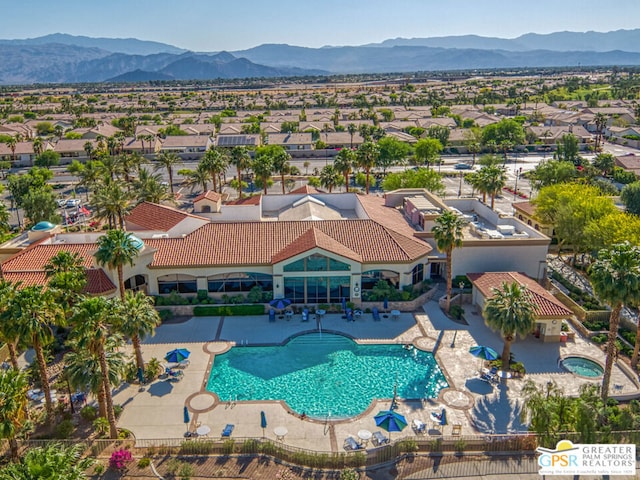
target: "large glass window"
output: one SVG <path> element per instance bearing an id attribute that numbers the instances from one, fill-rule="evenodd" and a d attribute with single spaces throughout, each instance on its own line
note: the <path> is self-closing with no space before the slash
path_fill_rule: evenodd
<path id="1" fill-rule="evenodd" d="M 304 271 L 311 272 L 334 271 L 350 271 L 350 265 L 346 263 L 318 254 L 314 254 L 307 257 L 288 264 L 284 266 L 284 272 L 300 272 Z"/>
<path id="2" fill-rule="evenodd" d="M 289 299 L 294 303 L 306 303 L 305 298 L 305 278 L 284 278 L 284 293 L 285 297 Z"/>
<path id="3" fill-rule="evenodd" d="M 344 276 L 339 277 L 288 277 L 284 279 L 284 294 L 286 298 L 291 299 L 293 303 L 339 303 L 342 298 L 350 300 L 350 277 Z"/>
<path id="4" fill-rule="evenodd" d="M 417 284 L 423 281 L 424 279 L 424 265 L 422 264 L 418 264 L 413 268 L 412 273 L 412 284 Z"/>
<path id="5" fill-rule="evenodd" d="M 362 289 L 363 291 L 367 290 L 371 290 L 375 286 L 378 281 L 383 280 L 393 287 L 397 289 L 399 285 L 399 275 L 397 272 L 386 270 L 370 270 L 362 273 L 361 279 Z"/>
<path id="6" fill-rule="evenodd" d="M 214 275 L 207 277 L 208 291 L 214 293 L 224 293 L 249 292 L 254 286 L 260 286 L 265 291 L 271 291 L 273 288 L 272 276 L 267 274 L 257 273 L 249 273 L 236 272 L 230 273 Z"/>
<path id="7" fill-rule="evenodd" d="M 160 294 L 168 294 L 172 291 L 175 291 L 179 293 L 197 293 L 197 282 L 196 277 L 190 275 L 176 274 L 172 274 L 158 277 L 158 290 Z"/>

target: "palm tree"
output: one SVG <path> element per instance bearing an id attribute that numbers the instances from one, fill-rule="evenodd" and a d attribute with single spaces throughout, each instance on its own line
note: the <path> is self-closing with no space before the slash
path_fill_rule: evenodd
<path id="1" fill-rule="evenodd" d="M 329 193 L 331 193 L 334 187 L 338 185 L 342 179 L 342 175 L 331 165 L 327 165 L 320 171 L 320 183 L 323 187 L 328 189 Z"/>
<path id="2" fill-rule="evenodd" d="M 624 305 L 637 305 L 640 298 L 640 248 L 633 246 L 628 242 L 616 244 L 607 249 L 600 250 L 596 260 L 591 266 L 589 271 L 591 283 L 599 299 L 611 307 L 611 312 L 609 322 L 609 330 L 606 351 L 606 360 L 601 392 L 601 396 L 604 402 L 608 397 L 612 369 L 616 354 L 616 342 L 619 324 L 620 313 Z M 634 350 L 635 360 L 637 363 L 637 343 Z"/>
<path id="3" fill-rule="evenodd" d="M 17 285 L 2 279 L 0 282 L 0 341 L 7 345 L 9 352 L 10 363 L 14 369 L 19 370 L 17 347 L 19 339 L 19 334 L 16 322 L 12 321 L 11 312 L 11 306 L 17 291 Z"/>
<path id="4" fill-rule="evenodd" d="M 490 206 L 493 210 L 495 202 L 495 198 L 502 190 L 506 184 L 506 173 L 503 167 L 497 166 L 487 166 L 480 169 L 478 173 L 476 187 L 483 195 L 484 199 L 486 194 L 490 195 L 491 200 Z"/>
<path id="5" fill-rule="evenodd" d="M 10 149 L 12 153 L 12 163 L 15 163 L 16 159 L 15 153 L 17 146 L 18 141 L 16 137 L 14 136 L 9 136 L 4 142 Z"/>
<path id="6" fill-rule="evenodd" d="M 269 152 L 265 150 L 267 147 L 259 147 L 253 160 L 250 165 L 253 172 L 261 181 L 264 194 L 267 195 L 268 184 L 271 176 L 274 170 L 273 159 Z"/>
<path id="7" fill-rule="evenodd" d="M 40 155 L 43 151 L 43 142 L 42 138 L 38 137 L 37 137 L 35 138 L 34 138 L 32 147 L 36 155 Z"/>
<path id="8" fill-rule="evenodd" d="M 357 163 L 358 167 L 365 169 L 366 179 L 366 186 L 365 193 L 369 194 L 370 178 L 370 171 L 377 163 L 380 151 L 378 145 L 369 141 L 362 144 L 358 149 L 356 153 Z"/>
<path id="9" fill-rule="evenodd" d="M 176 201 L 169 191 L 168 186 L 162 184 L 162 180 L 160 174 L 152 174 L 141 168 L 138 180 L 134 181 L 134 191 L 137 197 L 137 201 L 138 203 L 146 201 L 158 204 L 165 201 Z"/>
<path id="10" fill-rule="evenodd" d="M 16 437 L 20 434 L 27 419 L 27 398 L 28 382 L 27 375 L 14 368 L 0 371 L 0 438 L 8 440 L 11 452 L 11 456 L 16 461 L 19 457 L 19 452 Z M 8 467 L 6 464 L 0 471 L 0 479 L 4 476 Z M 3 477 L 5 478 L 13 478 L 15 477 Z"/>
<path id="11" fill-rule="evenodd" d="M 502 369 L 505 374 L 509 372 L 510 366 L 510 354 L 511 344 L 519 334 L 523 338 L 533 330 L 535 323 L 535 312 L 536 308 L 525 286 L 521 286 L 517 281 L 510 284 L 503 282 L 501 288 L 494 288 L 492 297 L 486 301 L 483 314 L 486 324 L 492 329 L 497 331 L 502 335 L 504 342 L 502 354 Z"/>
<path id="12" fill-rule="evenodd" d="M 83 456 L 83 446 L 79 444 L 67 446 L 56 443 L 50 443 L 42 447 L 30 448 L 21 459 L 19 463 L 14 463 L 4 466 L 0 474 L 0 480 L 17 480 L 48 479 L 83 480 L 89 478 L 86 472 L 95 462 L 95 458 Z"/>
<path id="13" fill-rule="evenodd" d="M 47 424 L 53 420 L 54 414 L 44 349 L 54 338 L 52 327 L 58 325 L 62 325 L 64 317 L 60 306 L 56 303 L 55 298 L 50 290 L 46 290 L 41 286 L 29 286 L 17 292 L 9 308 L 10 315 L 17 321 L 17 329 L 19 337 L 27 340 L 34 349 L 46 405 Z"/>
<path id="14" fill-rule="evenodd" d="M 345 188 L 347 193 L 349 190 L 349 175 L 351 172 L 354 164 L 356 160 L 356 155 L 354 151 L 350 149 L 342 148 L 338 153 L 334 159 L 333 165 L 336 170 L 344 176 Z"/>
<path id="15" fill-rule="evenodd" d="M 74 169 L 77 169 L 77 175 L 80 180 L 77 184 L 86 188 L 86 197 L 89 202 L 89 192 L 94 190 L 103 179 L 104 166 L 101 161 L 91 160 L 83 164 L 79 164 L 81 168 L 72 163 L 69 167 L 74 166 Z"/>
<path id="16" fill-rule="evenodd" d="M 202 187 L 203 192 L 207 191 L 207 186 L 208 182 L 211 178 L 209 170 L 204 167 L 202 163 L 199 163 L 195 170 L 185 169 L 178 170 L 178 174 L 184 177 L 182 185 L 190 188 L 191 192 L 193 193 L 197 187 Z"/>
<path id="17" fill-rule="evenodd" d="M 129 192 L 122 187 L 125 185 L 117 181 L 111 181 L 97 189 L 93 197 L 92 204 L 96 210 L 96 217 L 100 219 L 107 219 L 110 228 L 116 228 L 125 229 L 124 219 L 133 207 L 133 193 Z"/>
<path id="18" fill-rule="evenodd" d="M 446 255 L 447 285 L 447 295 L 445 309 L 446 313 L 449 313 L 452 287 L 452 280 L 453 276 L 452 265 L 452 253 L 454 249 L 462 246 L 464 220 L 452 211 L 446 211 L 439 216 L 435 218 L 435 224 L 432 230 L 437 248 Z"/>
<path id="19" fill-rule="evenodd" d="M 122 230 L 109 230 L 106 234 L 99 237 L 97 241 L 98 249 L 94 254 L 99 265 L 117 269 L 118 285 L 121 299 L 124 300 L 125 296 L 123 267 L 127 264 L 133 266 L 139 251 L 130 234 Z"/>
<path id="20" fill-rule="evenodd" d="M 173 186 L 173 167 L 181 162 L 180 157 L 176 153 L 172 152 L 163 151 L 157 156 L 156 161 L 158 163 L 155 167 L 156 170 L 163 168 L 167 169 L 170 190 L 172 195 L 174 195 Z"/>
<path id="21" fill-rule="evenodd" d="M 97 398 L 100 416 L 107 417 L 105 390 L 99 360 L 93 352 L 79 347 L 73 341 L 68 345 L 73 349 L 64 356 L 66 374 L 71 386 L 76 389 L 90 391 Z M 121 383 L 126 367 L 126 361 L 125 354 L 120 350 L 124 343 L 124 339 L 118 334 L 112 334 L 105 343 L 105 351 L 109 372 L 109 387 L 117 387 Z"/>
<path id="22" fill-rule="evenodd" d="M 353 147 L 353 138 L 355 134 L 358 130 L 358 127 L 353 123 L 349 123 L 347 126 L 347 130 L 350 136 L 350 148 L 352 151 Z"/>
<path id="23" fill-rule="evenodd" d="M 121 308 L 114 300 L 103 297 L 91 297 L 85 299 L 74 307 L 74 313 L 71 321 L 74 326 L 70 335 L 71 340 L 77 342 L 78 347 L 85 349 L 95 355 L 98 360 L 104 388 L 107 419 L 110 427 L 110 438 L 114 439 L 118 437 L 116 421 L 110 385 L 110 375 L 105 346 L 108 340 L 113 334 L 111 327 L 117 322 L 121 312 Z"/>
<path id="24" fill-rule="evenodd" d="M 83 148 L 85 152 L 88 159 L 92 159 L 95 149 L 93 143 L 90 141 L 88 141 L 84 143 Z"/>
<path id="25" fill-rule="evenodd" d="M 207 150 L 199 163 L 204 166 L 202 167 L 209 171 L 213 184 L 213 190 L 218 192 L 217 183 L 218 176 L 224 172 L 228 165 L 228 157 L 226 153 L 223 149 L 212 147 Z M 220 184 L 220 192 L 223 185 Z"/>
<path id="26" fill-rule="evenodd" d="M 144 361 L 142 355 L 141 342 L 146 336 L 154 334 L 155 328 L 162 322 L 154 306 L 154 302 L 153 298 L 140 291 L 136 292 L 127 291 L 125 296 L 121 318 L 121 323 L 118 324 L 118 330 L 122 332 L 125 336 L 131 339 L 135 354 L 137 367 L 144 372 Z"/>
<path id="27" fill-rule="evenodd" d="M 595 148 L 596 152 L 600 150 L 603 137 L 604 128 L 606 127 L 607 123 L 607 118 L 602 112 L 595 113 L 594 122 L 596 126 L 596 143 Z"/>
<path id="28" fill-rule="evenodd" d="M 238 198 L 241 199 L 242 197 L 242 171 L 248 169 L 250 166 L 251 158 L 247 148 L 242 146 L 236 146 L 231 149 L 230 159 L 230 163 L 235 166 L 237 170 L 238 192 Z"/>
<path id="29" fill-rule="evenodd" d="M 290 165 L 291 155 L 281 146 L 276 145 L 274 146 L 270 146 L 270 154 L 272 158 L 273 167 L 274 171 L 281 176 L 282 194 L 285 194 L 285 175 L 291 173 L 291 163 Z"/>

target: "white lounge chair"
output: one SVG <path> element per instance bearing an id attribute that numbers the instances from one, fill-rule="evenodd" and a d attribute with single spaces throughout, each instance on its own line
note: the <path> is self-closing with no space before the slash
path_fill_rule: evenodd
<path id="1" fill-rule="evenodd" d="M 413 419 L 412 426 L 412 428 L 416 434 L 424 434 L 426 430 L 426 424 L 420 420 L 418 419 Z"/>
<path id="2" fill-rule="evenodd" d="M 344 445 L 344 449 L 347 450 L 358 450 L 363 448 L 362 444 L 357 442 L 357 440 L 351 436 L 347 436 L 345 440 Z"/>

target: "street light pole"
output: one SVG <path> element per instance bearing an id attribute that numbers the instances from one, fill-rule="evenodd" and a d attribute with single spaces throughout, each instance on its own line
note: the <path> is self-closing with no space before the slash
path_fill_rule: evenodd
<path id="1" fill-rule="evenodd" d="M 459 177 L 459 186 L 458 197 L 461 197 L 462 191 L 462 186 L 463 174 L 461 171 Z"/>

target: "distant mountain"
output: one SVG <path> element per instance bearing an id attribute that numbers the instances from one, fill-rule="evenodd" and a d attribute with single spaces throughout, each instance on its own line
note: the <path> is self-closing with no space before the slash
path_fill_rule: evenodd
<path id="1" fill-rule="evenodd" d="M 106 83 L 137 83 L 155 81 L 167 81 L 174 80 L 174 78 L 168 75 L 158 72 L 153 72 L 137 69 L 105 80 Z"/>
<path id="2" fill-rule="evenodd" d="M 187 50 L 159 42 L 140 40 L 133 38 L 122 39 L 118 38 L 97 38 L 82 36 L 75 36 L 67 34 L 57 33 L 40 37 L 27 39 L 4 40 L 0 40 L 0 45 L 35 45 L 58 44 L 71 45 L 89 48 L 96 48 L 115 53 L 122 53 L 136 55 L 148 55 L 158 53 L 169 53 L 178 54 L 186 52 Z"/>
<path id="3" fill-rule="evenodd" d="M 608 32 L 558 32 L 547 34 L 530 33 L 511 39 L 470 35 L 417 38 L 401 38 L 389 39 L 379 43 L 368 44 L 362 46 L 369 47 L 418 46 L 440 48 L 467 48 L 487 50 L 493 50 L 497 49 L 511 51 L 543 50 L 558 51 L 583 51 L 604 52 L 618 50 L 632 52 L 640 52 L 640 29 L 620 30 Z"/>

